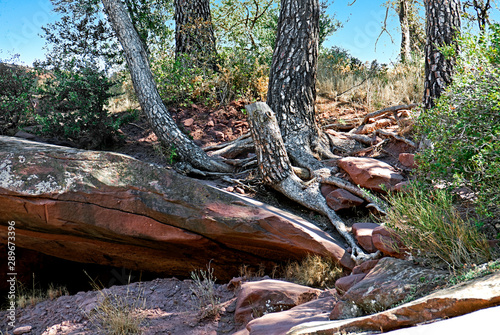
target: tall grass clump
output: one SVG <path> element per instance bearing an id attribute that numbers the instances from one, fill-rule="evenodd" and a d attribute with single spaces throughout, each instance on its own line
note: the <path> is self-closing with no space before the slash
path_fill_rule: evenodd
<path id="1" fill-rule="evenodd" d="M 431 147 L 421 153 L 417 158 L 420 169 L 420 177 L 430 183 L 446 179 L 448 188 L 466 187 L 473 191 L 476 198 L 475 203 L 483 217 L 498 220 L 500 216 L 500 193 L 498 189 L 500 182 L 500 25 L 491 25 L 489 33 L 481 36 L 464 35 L 459 41 L 461 51 L 457 56 L 457 64 L 452 83 L 436 103 L 436 107 L 421 114 L 418 122 L 420 133 L 432 143 Z"/>
<path id="2" fill-rule="evenodd" d="M 429 190 L 422 186 L 415 183 L 404 192 L 390 194 L 389 199 L 391 207 L 386 218 L 387 226 L 394 229 L 416 259 L 436 264 L 440 261 L 446 263 L 451 270 L 460 269 L 466 264 L 478 264 L 488 261 L 490 257 L 489 246 L 484 236 L 479 233 L 475 225 L 463 219 L 453 204 L 452 196 L 446 190 L 438 189 Z"/>
<path id="3" fill-rule="evenodd" d="M 217 296 L 215 283 L 216 279 L 214 275 L 214 269 L 209 264 L 206 271 L 200 269 L 191 272 L 191 276 L 193 283 L 190 287 L 190 289 L 195 307 L 200 313 L 200 318 L 215 318 L 219 315 L 221 307 L 220 304 L 220 297 Z"/>
<path id="4" fill-rule="evenodd" d="M 143 293 L 143 289 L 139 287 L 138 291 L 131 291 L 130 278 L 128 283 L 126 295 L 114 294 L 108 289 L 103 289 L 91 278 L 91 284 L 94 289 L 99 291 L 99 295 L 98 303 L 90 312 L 87 316 L 93 325 L 100 330 L 99 334 L 114 335 L 129 335 L 142 334 L 141 327 L 147 318 L 141 313 L 145 308 L 145 298 Z"/>
<path id="5" fill-rule="evenodd" d="M 321 51 L 318 62 L 318 94 L 336 98 L 341 98 L 350 102 L 366 105 L 370 108 L 379 108 L 394 104 L 406 104 L 420 102 L 423 90 L 424 69 L 422 61 L 418 58 L 411 62 L 399 63 L 389 66 L 375 62 L 369 63 L 363 63 L 358 59 L 349 54 L 346 50 L 336 47 Z"/>

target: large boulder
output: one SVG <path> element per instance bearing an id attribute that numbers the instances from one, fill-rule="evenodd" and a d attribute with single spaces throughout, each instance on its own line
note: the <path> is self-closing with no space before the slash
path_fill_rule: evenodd
<path id="1" fill-rule="evenodd" d="M 212 260 L 218 279 L 229 279 L 236 274 L 241 264 L 270 266 L 276 262 L 292 259 L 300 259 L 311 253 L 336 259 L 347 269 L 355 265 L 346 251 L 330 236 L 312 224 L 298 217 L 248 198 L 226 192 L 195 179 L 185 177 L 172 170 L 145 163 L 124 155 L 107 152 L 86 151 L 34 142 L 10 137 L 0 137 L 0 243 L 6 244 L 7 223 L 14 220 L 16 229 L 16 245 L 68 260 L 163 273 L 167 275 L 185 276 L 195 268 L 204 268 Z"/>
<path id="2" fill-rule="evenodd" d="M 385 311 L 375 314 L 362 317 L 326 322 L 321 321 L 305 323 L 294 327 L 287 334 L 292 335 L 319 334 L 323 335 L 357 331 L 361 332 L 372 331 L 380 331 L 385 332 L 396 329 L 417 325 L 431 321 L 456 317 L 480 310 L 500 305 L 500 270 L 493 274 L 438 291 L 424 297 Z M 422 328 L 414 334 L 443 334 L 443 332 L 426 332 L 426 328 Z M 476 325 L 476 329 L 488 330 L 484 333 L 494 332 L 493 328 L 486 328 Z M 448 334 L 452 327 L 450 326 L 444 333 Z"/>
<path id="3" fill-rule="evenodd" d="M 362 310 L 367 314 L 370 314 L 384 310 L 407 299 L 415 298 L 425 292 L 427 292 L 439 285 L 446 278 L 447 272 L 418 266 L 409 261 L 388 257 L 381 259 L 369 273 L 361 280 L 348 289 L 343 298 L 346 301 L 353 302 Z"/>
<path id="4" fill-rule="evenodd" d="M 373 158 L 359 157 L 348 157 L 338 160 L 338 166 L 348 173 L 354 183 L 368 189 L 375 191 L 391 190 L 395 185 L 403 181 L 403 176 L 390 165 L 388 164 Z"/>

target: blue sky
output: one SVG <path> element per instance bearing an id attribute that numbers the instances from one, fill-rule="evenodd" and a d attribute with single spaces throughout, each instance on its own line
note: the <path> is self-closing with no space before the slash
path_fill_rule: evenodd
<path id="1" fill-rule="evenodd" d="M 338 19 L 344 23 L 344 27 L 338 31 L 324 43 L 327 47 L 335 45 L 346 49 L 354 56 L 363 61 L 371 61 L 376 59 L 381 63 L 389 63 L 397 60 L 400 40 L 398 29 L 399 22 L 393 12 L 389 17 L 387 27 L 392 36 L 393 42 L 385 32 L 381 37 L 375 50 L 375 41 L 380 33 L 386 10 L 380 5 L 386 1 L 358 0 L 351 6 L 347 5 L 353 0 L 336 0 L 328 11 L 336 13 Z M 40 27 L 55 20 L 59 17 L 51 11 L 52 7 L 49 0 L 0 0 L 0 59 L 7 59 L 12 54 L 20 54 L 20 60 L 30 66 L 35 59 L 44 59 L 43 47 L 46 42 L 38 35 L 43 32 Z M 496 10 L 494 17 L 498 17 L 498 10 Z"/>

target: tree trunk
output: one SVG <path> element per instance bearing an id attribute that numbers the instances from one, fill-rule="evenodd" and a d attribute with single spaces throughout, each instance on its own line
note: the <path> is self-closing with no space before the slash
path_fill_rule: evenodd
<path id="1" fill-rule="evenodd" d="M 208 67 L 216 70 L 216 52 L 215 39 L 212 25 L 209 0 L 174 0 L 175 10 L 175 24 L 176 22 L 175 33 L 176 45 L 175 52 L 177 58 L 184 57 L 189 58 L 183 62 L 188 66 Z"/>
<path id="2" fill-rule="evenodd" d="M 210 171 L 229 171 L 232 169 L 225 164 L 212 159 L 200 148 L 191 141 L 185 134 L 181 132 L 168 112 L 161 99 L 156 86 L 142 42 L 133 25 L 125 7 L 121 0 L 101 0 L 109 18 L 111 24 L 123 48 L 132 80 L 139 102 L 149 121 L 155 133 L 164 144 L 173 148 L 180 157 L 196 167 L 202 169 Z"/>
<path id="3" fill-rule="evenodd" d="M 455 39 L 460 31 L 460 0 L 425 0 L 425 5 L 427 22 L 426 26 L 427 38 L 425 49 L 425 80 L 423 104 L 426 109 L 431 108 L 435 105 L 435 101 L 441 94 L 445 87 L 451 83 L 454 67 L 456 62 L 454 54 L 446 56 L 437 48 L 444 47 L 450 47 L 456 51 L 457 47 Z"/>
<path id="4" fill-rule="evenodd" d="M 408 17 L 408 4 L 407 0 L 400 0 L 399 3 L 398 12 L 401 29 L 401 39 L 400 56 L 402 62 L 408 62 L 411 58 L 411 48 L 410 27 Z"/>
<path id="5" fill-rule="evenodd" d="M 320 131 L 315 120 L 316 83 L 320 10 L 318 0 L 282 0 L 277 32 L 276 44 L 271 65 L 267 103 L 276 115 L 282 137 L 287 150 L 293 160 L 300 166 L 307 167 L 314 162 L 314 154 L 320 152 Z"/>

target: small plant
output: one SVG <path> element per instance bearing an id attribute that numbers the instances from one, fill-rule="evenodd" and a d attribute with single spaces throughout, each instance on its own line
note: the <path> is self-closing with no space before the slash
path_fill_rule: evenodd
<path id="1" fill-rule="evenodd" d="M 410 251 L 416 258 L 431 261 L 439 260 L 445 262 L 451 270 L 459 269 L 464 264 L 479 264 L 490 259 L 489 245 L 484 237 L 480 234 L 475 226 L 462 218 L 454 206 L 451 195 L 444 190 L 437 189 L 427 190 L 423 186 L 415 184 L 403 193 L 389 194 L 388 199 L 392 206 L 386 218 L 388 227 L 392 228 L 396 231 Z"/>
<path id="2" fill-rule="evenodd" d="M 89 313 L 88 317 L 91 323 L 104 334 L 109 335 L 127 335 L 142 334 L 141 327 L 145 320 L 145 316 L 140 313 L 145 307 L 145 298 L 143 295 L 143 290 L 140 288 L 138 292 L 132 293 L 130 289 L 130 276 L 129 279 L 129 284 L 125 295 L 112 294 L 107 290 L 101 290 L 99 286 L 92 279 L 92 284 L 93 288 L 100 291 L 100 301 L 96 307 Z"/>
<path id="3" fill-rule="evenodd" d="M 193 283 L 190 287 L 194 304 L 197 310 L 200 312 L 201 318 L 216 318 L 220 312 L 220 300 L 215 291 L 215 283 L 216 279 L 213 274 L 214 270 L 209 264 L 206 271 L 200 269 L 191 272 L 191 276 Z"/>
<path id="4" fill-rule="evenodd" d="M 36 103 L 35 95 L 36 77 L 36 71 L 20 66 L 3 63 L 0 60 L 0 134 L 4 134 L 13 135 L 18 128 L 23 126 L 34 114 Z M 16 57 L 8 61 L 15 62 Z"/>
<path id="5" fill-rule="evenodd" d="M 69 294 L 67 288 L 62 286 L 56 286 L 53 284 L 49 284 L 47 291 L 38 288 L 35 280 L 35 276 L 33 274 L 33 283 L 31 288 L 28 288 L 20 283 L 18 283 L 18 290 L 19 294 L 17 296 L 17 307 L 22 308 L 29 306 L 33 306 L 39 303 L 48 299 L 51 300 L 57 299 L 58 297 Z"/>
<path id="6" fill-rule="evenodd" d="M 333 287 L 337 279 L 341 277 L 343 271 L 341 267 L 331 259 L 322 257 L 318 255 L 309 255 L 300 262 L 292 262 L 286 265 L 284 271 L 284 275 L 286 279 L 303 285 L 318 287 Z"/>
<path id="7" fill-rule="evenodd" d="M 41 113 L 37 117 L 39 123 L 43 126 L 42 133 L 73 141 L 77 146 L 89 149 L 93 149 L 105 147 L 113 142 L 113 137 L 121 124 L 121 120 L 114 120 L 110 115 L 105 107 L 109 98 L 116 96 L 110 90 L 116 83 L 107 77 L 103 71 L 88 65 L 88 67 L 68 70 L 58 68 L 54 69 L 47 74 L 48 78 L 39 89 L 41 96 Z"/>

